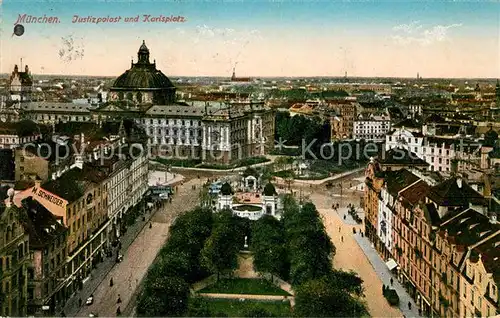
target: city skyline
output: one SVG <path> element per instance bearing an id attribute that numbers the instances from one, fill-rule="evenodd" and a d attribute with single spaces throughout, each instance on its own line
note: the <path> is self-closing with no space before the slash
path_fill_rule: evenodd
<path id="1" fill-rule="evenodd" d="M 261 1 L 231 2 L 204 1 L 170 2 L 101 2 L 90 0 L 69 5 L 57 2 L 26 0 L 22 2 L 3 1 L 0 73 L 10 73 L 20 59 L 36 74 L 106 76 L 118 76 L 130 67 L 131 58 L 136 61 L 138 48 L 144 39 L 158 68 L 168 76 L 207 76 L 228 77 L 236 65 L 236 76 L 265 77 L 342 77 L 347 71 L 348 77 L 416 77 L 418 72 L 422 78 L 500 78 L 500 29 L 499 4 L 492 2 L 471 3 L 463 2 L 368 2 L 358 3 L 334 1 L 274 2 Z M 24 20 L 25 34 L 16 37 L 12 32 L 15 22 L 24 14 L 36 17 L 57 17 L 60 23 L 28 23 Z M 76 14 L 80 17 L 122 17 L 119 23 L 73 23 Z M 151 17 L 161 16 L 168 17 L 184 17 L 184 22 L 151 22 Z M 125 18 L 138 16 L 140 22 L 124 22 Z"/>

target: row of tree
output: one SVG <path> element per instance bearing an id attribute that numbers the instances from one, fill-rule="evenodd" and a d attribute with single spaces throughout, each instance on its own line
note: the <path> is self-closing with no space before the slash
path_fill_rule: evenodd
<path id="1" fill-rule="evenodd" d="M 363 316 L 368 314 L 365 306 L 359 299 L 363 294 L 363 282 L 356 273 L 332 270 L 332 260 L 336 251 L 325 229 L 320 215 L 314 205 L 309 202 L 300 207 L 292 196 L 286 196 L 284 200 L 284 212 L 281 222 L 270 216 L 265 216 L 255 222 L 252 228 L 252 247 L 255 269 L 260 272 L 267 272 L 290 281 L 296 293 L 294 314 L 301 317 Z"/>
<path id="2" fill-rule="evenodd" d="M 289 113 L 281 112 L 277 112 L 275 119 L 275 136 L 276 140 L 280 140 L 290 146 L 297 146 L 302 147 L 303 143 L 307 146 L 312 140 L 317 139 L 317 141 L 311 149 L 319 148 L 320 145 L 330 141 L 330 137 L 331 131 L 329 122 L 321 120 L 321 118 L 311 118 L 300 115 L 298 115 L 291 117 Z"/>
<path id="3" fill-rule="evenodd" d="M 198 308 L 201 301 L 197 299 L 189 299 L 190 291 L 190 285 L 212 274 L 217 274 L 218 279 L 220 274 L 231 271 L 237 267 L 237 253 L 244 243 L 244 237 L 249 235 L 249 220 L 234 216 L 231 211 L 222 211 L 214 215 L 210 209 L 199 207 L 179 217 L 170 228 L 170 236 L 167 242 L 160 252 L 152 266 L 149 270 L 141 293 L 138 298 L 137 311 L 139 316 L 147 317 L 168 316 L 182 316 L 186 313 L 190 316 L 205 316 L 209 307 Z"/>
<path id="4" fill-rule="evenodd" d="M 155 261 L 149 270 L 141 293 L 138 298 L 137 311 L 138 315 L 146 317 L 167 316 L 183 316 L 187 309 L 190 285 L 209 274 L 200 262 L 200 256 L 207 240 L 211 236 L 213 219 L 212 212 L 208 209 L 196 208 L 196 209 L 178 217 L 175 222 L 170 228 L 170 236 L 167 242 L 160 251 Z"/>

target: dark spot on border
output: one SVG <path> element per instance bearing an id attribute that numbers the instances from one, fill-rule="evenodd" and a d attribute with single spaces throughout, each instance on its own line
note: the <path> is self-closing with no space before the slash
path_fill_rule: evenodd
<path id="1" fill-rule="evenodd" d="M 19 24 L 18 24 L 14 26 L 14 34 L 17 36 L 22 36 L 24 33 L 25 29 L 23 25 Z"/>

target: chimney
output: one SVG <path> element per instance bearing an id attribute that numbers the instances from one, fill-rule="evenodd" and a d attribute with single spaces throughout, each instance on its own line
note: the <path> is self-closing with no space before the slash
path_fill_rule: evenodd
<path id="1" fill-rule="evenodd" d="M 463 183 L 462 185 L 463 181 L 461 177 L 457 177 L 456 181 L 458 188 L 460 188 L 461 190 Z"/>
<path id="2" fill-rule="evenodd" d="M 458 160 L 456 159 L 452 159 L 451 162 L 451 174 L 452 176 L 457 175 L 458 171 Z"/>
<path id="3" fill-rule="evenodd" d="M 497 216 L 496 212 L 489 212 L 489 220 L 491 224 L 497 224 L 498 220 L 497 221 Z"/>
<path id="4" fill-rule="evenodd" d="M 14 201 L 15 190 L 12 188 L 10 188 L 7 192 L 8 198 L 9 198 L 6 203 L 7 208 L 8 207 L 12 206 L 12 205 Z"/>
<path id="5" fill-rule="evenodd" d="M 35 188 L 38 189 L 41 187 L 41 180 L 37 177 L 35 180 Z"/>

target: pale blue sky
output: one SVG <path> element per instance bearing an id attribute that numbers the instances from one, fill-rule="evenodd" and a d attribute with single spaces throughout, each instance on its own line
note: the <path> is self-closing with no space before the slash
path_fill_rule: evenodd
<path id="1" fill-rule="evenodd" d="M 500 77 L 500 4 L 492 1 L 474 2 L 430 1 L 370 1 L 349 2 L 339 1 L 194 1 L 74 1 L 6 0 L 2 7 L 2 22 L 0 72 L 9 72 L 20 57 L 31 66 L 33 71 L 54 74 L 118 75 L 130 66 L 130 60 L 144 38 L 159 67 L 168 75 L 227 75 L 237 62 L 237 73 L 242 76 L 341 76 L 345 71 L 354 76 L 416 76 L 417 71 L 424 77 Z M 119 16 L 123 18 L 144 14 L 185 16 L 186 23 L 158 23 L 76 24 L 70 22 L 73 16 Z M 61 20 L 61 24 L 24 24 L 26 32 L 22 37 L 11 36 L 13 27 L 19 15 L 24 13 L 35 16 L 56 16 Z M 73 53 L 69 53 L 63 38 L 73 40 Z M 61 49 L 66 52 L 60 56 Z"/>

